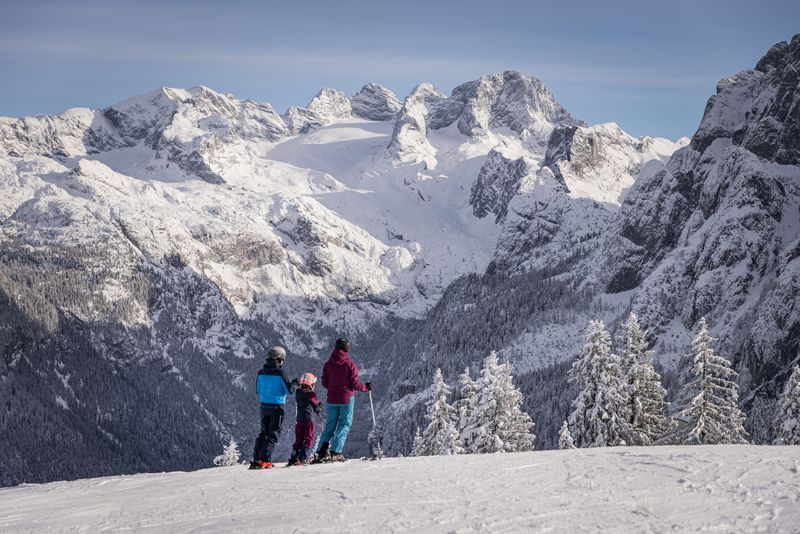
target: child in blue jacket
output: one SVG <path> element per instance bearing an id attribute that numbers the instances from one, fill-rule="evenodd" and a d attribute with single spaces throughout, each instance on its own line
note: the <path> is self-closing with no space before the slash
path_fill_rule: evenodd
<path id="1" fill-rule="evenodd" d="M 284 406 L 286 402 L 286 396 L 293 393 L 298 383 L 297 379 L 290 381 L 283 367 L 287 353 L 284 348 L 277 346 L 269 350 L 266 362 L 257 375 L 257 390 L 260 402 L 261 430 L 255 442 L 252 461 L 249 469 L 267 469 L 273 467 L 271 459 L 274 448 L 278 441 L 284 416 Z"/>

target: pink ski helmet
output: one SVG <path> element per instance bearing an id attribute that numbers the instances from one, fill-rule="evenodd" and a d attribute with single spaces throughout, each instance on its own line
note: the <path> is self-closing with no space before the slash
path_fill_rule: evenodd
<path id="1" fill-rule="evenodd" d="M 304 373 L 299 380 L 300 385 L 305 385 L 312 386 L 316 383 L 317 379 L 315 375 L 311 373 Z"/>

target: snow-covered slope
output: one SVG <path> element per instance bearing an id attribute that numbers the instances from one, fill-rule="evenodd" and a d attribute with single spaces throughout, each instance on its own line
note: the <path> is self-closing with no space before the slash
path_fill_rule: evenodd
<path id="1" fill-rule="evenodd" d="M 0 490 L 0 529 L 11 532 L 127 530 L 185 532 L 276 532 L 299 531 L 328 532 L 356 531 L 369 532 L 664 532 L 794 532 L 800 522 L 800 447 L 702 446 L 694 447 L 640 447 L 441 457 L 394 458 L 376 462 L 351 461 L 345 464 L 249 472 L 243 467 L 216 468 L 194 472 L 111 477 Z"/>

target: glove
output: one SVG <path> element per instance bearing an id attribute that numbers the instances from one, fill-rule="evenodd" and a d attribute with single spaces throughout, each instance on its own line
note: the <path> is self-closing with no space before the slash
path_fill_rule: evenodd
<path id="1" fill-rule="evenodd" d="M 296 387 L 299 386 L 299 380 L 296 378 L 294 378 L 291 383 L 292 385 Z"/>
<path id="2" fill-rule="evenodd" d="M 372 386 L 371 382 L 366 382 L 365 385 L 367 391 L 372 391 Z"/>

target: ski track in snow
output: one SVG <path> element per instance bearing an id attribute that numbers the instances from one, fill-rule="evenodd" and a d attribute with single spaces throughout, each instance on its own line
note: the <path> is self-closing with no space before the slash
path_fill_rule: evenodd
<path id="1" fill-rule="evenodd" d="M 249 472 L 245 467 L 217 468 L 188 473 L 143 474 L 24 486 L 0 490 L 0 532 L 95 532 L 105 530 L 147 532 L 408 532 L 601 532 L 799 532 L 800 524 L 800 447 L 730 446 L 617 448 L 448 457 L 392 458 L 377 462 L 361 462 Z"/>

